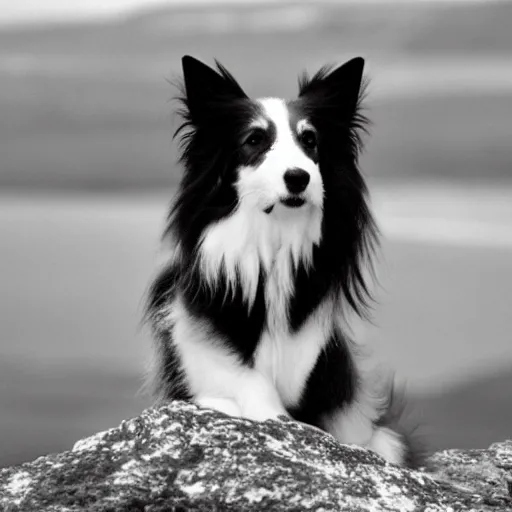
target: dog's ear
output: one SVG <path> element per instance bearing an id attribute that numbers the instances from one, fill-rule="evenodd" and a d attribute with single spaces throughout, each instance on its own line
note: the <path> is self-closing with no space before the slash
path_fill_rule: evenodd
<path id="1" fill-rule="evenodd" d="M 356 111 L 359 101 L 363 78 L 364 60 L 362 57 L 357 57 L 350 60 L 344 64 L 332 70 L 328 68 L 323 68 L 314 75 L 311 79 L 304 77 L 299 81 L 299 98 L 303 99 L 324 111 L 331 110 L 338 115 L 349 118 L 353 116 Z"/>
<path id="2" fill-rule="evenodd" d="M 187 105 L 192 119 L 211 109 L 219 106 L 235 99 L 246 98 L 247 96 L 233 77 L 220 63 L 216 61 L 218 71 L 211 68 L 197 59 L 187 55 L 182 58 L 182 63 L 184 78 L 185 90 Z"/>

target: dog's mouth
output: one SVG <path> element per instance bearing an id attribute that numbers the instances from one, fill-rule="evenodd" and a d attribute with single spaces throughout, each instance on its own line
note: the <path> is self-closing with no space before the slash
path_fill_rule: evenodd
<path id="1" fill-rule="evenodd" d="M 287 196 L 289 197 L 282 198 L 280 201 L 281 203 L 290 208 L 299 208 L 304 205 L 306 201 L 304 198 L 297 196 Z"/>
<path id="2" fill-rule="evenodd" d="M 302 197 L 298 196 L 287 196 L 279 199 L 280 203 L 289 208 L 300 208 L 306 203 L 306 199 Z M 263 210 L 265 214 L 270 214 L 273 210 L 276 204 L 276 202 Z"/>

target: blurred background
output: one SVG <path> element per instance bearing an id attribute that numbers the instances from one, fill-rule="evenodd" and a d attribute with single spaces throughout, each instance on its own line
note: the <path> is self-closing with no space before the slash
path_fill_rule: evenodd
<path id="1" fill-rule="evenodd" d="M 358 335 L 374 347 L 377 359 L 386 363 L 406 386 L 430 447 L 482 447 L 512 435 L 512 1 L 478 1 L 240 1 L 51 0 L 0 2 L 0 467 L 71 447 L 75 440 L 138 414 L 150 402 L 139 390 L 152 342 L 141 322 L 144 294 L 161 258 L 158 245 L 165 214 L 180 175 L 171 136 L 175 123 L 170 82 L 180 74 L 180 57 L 187 52 L 211 64 L 216 57 L 229 68 L 250 95 L 294 96 L 298 72 L 364 55 L 371 80 L 367 105 L 373 126 L 362 161 L 383 239 L 379 263 L 380 285 L 374 325 L 357 327 Z"/>

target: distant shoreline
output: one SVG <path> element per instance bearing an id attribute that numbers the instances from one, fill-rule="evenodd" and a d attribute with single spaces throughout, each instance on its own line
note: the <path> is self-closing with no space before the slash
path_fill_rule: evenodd
<path id="1" fill-rule="evenodd" d="M 488 184 L 462 184 L 428 181 L 407 182 L 370 184 L 370 190 L 374 210 L 384 235 L 391 240 L 427 244 L 512 249 L 512 180 L 507 186 Z M 63 218 L 98 218 L 98 222 L 107 218 L 121 218 L 137 222 L 150 218 L 163 218 L 175 192 L 175 188 L 169 187 L 168 191 L 145 191 L 113 192 L 102 191 L 95 193 L 75 191 L 54 191 L 18 190 L 15 195 L 0 191 L 0 222 L 9 218 Z"/>

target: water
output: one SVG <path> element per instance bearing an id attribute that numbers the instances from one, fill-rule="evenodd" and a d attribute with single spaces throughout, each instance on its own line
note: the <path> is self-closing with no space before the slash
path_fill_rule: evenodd
<path id="1" fill-rule="evenodd" d="M 149 335 L 140 325 L 143 297 L 160 259 L 159 240 L 169 197 L 161 194 L 135 194 L 59 195 L 25 194 L 0 197 L 0 236 L 3 242 L 0 269 L 0 436 L 4 440 L 0 449 L 0 465 L 27 460 L 46 452 L 66 449 L 78 438 L 115 425 L 125 418 L 135 415 L 150 402 L 138 393 L 150 351 Z M 512 347 L 509 324 L 512 289 L 511 245 L 500 243 L 500 236 L 487 237 L 486 230 L 473 229 L 475 222 L 509 238 L 512 188 L 490 188 L 486 191 L 425 185 L 418 187 L 372 187 L 375 207 L 385 237 L 379 268 L 382 285 L 374 326 L 358 328 L 359 338 L 375 346 L 375 359 L 389 365 L 401 380 L 407 380 L 410 392 L 440 393 L 440 398 L 423 406 L 438 446 L 484 446 L 512 424 L 498 390 L 506 388 L 493 381 L 478 394 L 472 390 L 469 402 L 450 389 L 456 383 L 503 371 L 506 379 L 512 374 Z M 495 408 L 494 412 L 466 420 L 475 426 L 462 436 L 454 423 L 479 407 Z M 437 233 L 428 222 L 442 215 L 446 222 L 446 229 Z"/>

